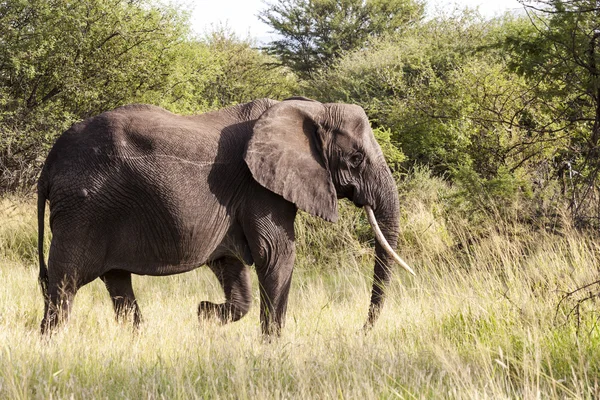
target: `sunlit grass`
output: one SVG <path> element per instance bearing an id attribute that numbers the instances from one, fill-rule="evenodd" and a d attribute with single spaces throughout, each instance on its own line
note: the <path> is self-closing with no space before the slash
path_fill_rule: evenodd
<path id="1" fill-rule="evenodd" d="M 257 284 L 254 278 L 254 302 L 250 313 L 240 321 L 226 326 L 197 321 L 196 308 L 199 300 L 221 301 L 223 294 L 207 268 L 171 277 L 133 277 L 144 321 L 138 332 L 115 322 L 108 294 L 99 280 L 79 290 L 70 321 L 48 341 L 39 336 L 43 304 L 37 280 L 35 202 L 15 198 L 0 200 L 0 398 L 235 398 L 363 398 L 598 398 L 600 394 L 600 331 L 597 325 L 599 303 L 585 302 L 578 318 L 568 314 L 576 300 L 568 299 L 556 308 L 565 292 L 597 279 L 599 246 L 594 236 L 570 231 L 558 236 L 500 222 L 483 240 L 461 244 L 461 227 L 437 226 L 440 238 L 429 232 L 402 252 L 419 273 L 415 279 L 400 271 L 395 275 L 383 313 L 372 332 L 362 332 L 370 294 L 372 250 L 347 230 L 363 228 L 360 213 L 344 207 L 340 223 L 332 226 L 304 216 L 298 225 L 299 255 L 290 297 L 287 321 L 282 337 L 269 342 L 260 337 Z M 430 214 L 428 207 L 409 207 L 406 219 L 416 221 Z M 405 243 L 418 240 L 417 233 L 406 236 Z M 430 223 L 411 229 L 423 231 Z M 337 248 L 337 241 L 345 241 L 347 246 Z"/>

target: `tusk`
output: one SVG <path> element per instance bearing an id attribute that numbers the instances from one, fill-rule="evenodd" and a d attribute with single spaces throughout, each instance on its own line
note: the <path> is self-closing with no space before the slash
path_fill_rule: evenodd
<path id="1" fill-rule="evenodd" d="M 396 254 L 390 245 L 385 238 L 379 227 L 377 222 L 373 211 L 371 207 L 365 204 L 364 208 L 366 212 L 368 220 L 371 226 L 374 231 L 376 239 L 388 255 L 392 257 L 395 261 L 407 271 L 413 275 L 416 275 L 412 268 L 403 260 Z"/>

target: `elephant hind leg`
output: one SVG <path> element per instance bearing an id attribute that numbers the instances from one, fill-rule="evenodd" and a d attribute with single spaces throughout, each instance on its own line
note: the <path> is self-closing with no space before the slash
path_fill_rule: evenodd
<path id="1" fill-rule="evenodd" d="M 251 288 L 249 271 L 245 264 L 236 258 L 230 257 L 223 257 L 208 264 L 209 268 L 214 272 L 224 291 L 226 299 L 225 303 L 217 304 L 206 301 L 201 302 L 198 309 L 199 318 L 217 318 L 223 323 L 233 322 L 242 318 L 249 310 L 251 303 Z"/>
<path id="2" fill-rule="evenodd" d="M 123 270 L 116 269 L 108 271 L 100 277 L 103 281 L 110 295 L 116 315 L 116 318 L 119 322 L 133 318 L 133 325 L 137 328 L 141 321 L 141 313 L 132 288 L 131 273 Z"/>
<path id="3" fill-rule="evenodd" d="M 88 231 L 82 231 L 65 225 L 65 220 L 55 219 L 52 239 L 50 247 L 47 269 L 48 283 L 44 296 L 45 308 L 44 315 L 41 325 L 42 334 L 49 334 L 57 327 L 68 319 L 75 295 L 80 288 L 97 278 L 102 270 L 104 262 L 105 247 L 102 240 L 92 237 Z M 69 221 L 77 221 L 76 216 L 70 216 Z"/>
<path id="4" fill-rule="evenodd" d="M 53 256 L 53 249 L 51 246 L 48 274 L 48 284 L 44 299 L 45 305 L 44 316 L 41 325 L 41 330 L 42 334 L 50 334 L 60 325 L 68 319 L 74 298 L 79 288 L 92 281 L 96 276 L 82 273 L 82 270 L 74 268 L 76 264 L 69 262 L 58 262 Z"/>
<path id="5" fill-rule="evenodd" d="M 44 335 L 51 334 L 56 328 L 67 320 L 70 312 L 75 294 L 80 286 L 75 279 L 64 276 L 62 280 L 53 279 L 49 279 L 48 289 L 44 299 L 45 305 L 44 316 L 41 325 L 41 333 Z"/>

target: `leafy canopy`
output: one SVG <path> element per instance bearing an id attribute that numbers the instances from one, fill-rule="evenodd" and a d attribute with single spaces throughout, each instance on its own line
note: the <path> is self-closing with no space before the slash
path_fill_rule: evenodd
<path id="1" fill-rule="evenodd" d="M 514 32 L 506 38 L 505 47 L 512 55 L 510 66 L 512 70 L 527 78 L 532 92 L 548 111 L 550 118 L 545 124 L 533 124 L 532 129 L 535 133 L 553 137 L 565 137 L 565 144 L 556 150 L 557 175 L 564 181 L 571 181 L 564 187 L 570 198 L 569 208 L 576 222 L 584 224 L 600 219 L 600 195 L 597 189 L 600 179 L 600 3 L 595 0 L 545 0 L 541 1 L 523 1 L 530 23 L 529 28 Z"/>
<path id="2" fill-rule="evenodd" d="M 225 31 L 216 32 L 205 38 L 194 37 L 190 31 L 186 13 L 174 8 L 156 5 L 152 0 L 7 0 L 0 2 L 0 140 L 0 192 L 31 187 L 48 148 L 58 135 L 76 121 L 128 103 L 148 103 L 162 106 L 174 112 L 193 113 L 222 107 L 260 97 L 284 98 L 291 95 L 296 84 L 295 78 L 289 70 L 278 66 L 272 57 L 255 49 L 250 41 L 239 39 Z"/>
<path id="3" fill-rule="evenodd" d="M 271 42 L 267 49 L 280 58 L 284 65 L 289 66 L 302 77 L 308 77 L 319 68 L 330 64 L 345 51 L 353 50 L 362 47 L 370 38 L 400 31 L 423 18 L 424 6 L 420 0 L 279 0 L 271 4 L 259 14 L 259 18 L 274 29 L 281 38 Z"/>

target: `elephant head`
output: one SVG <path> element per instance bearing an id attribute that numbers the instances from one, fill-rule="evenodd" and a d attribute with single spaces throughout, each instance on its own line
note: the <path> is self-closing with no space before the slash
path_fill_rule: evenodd
<path id="1" fill-rule="evenodd" d="M 292 98 L 276 104 L 269 108 L 255 123 L 252 136 L 246 149 L 245 160 L 255 180 L 268 189 L 280 195 L 304 211 L 332 222 L 338 219 L 337 198 L 349 198 L 357 207 L 364 207 L 376 237 L 376 256 L 371 301 L 366 327 L 370 327 L 376 320 L 383 304 L 385 288 L 390 280 L 390 265 L 393 259 L 413 275 L 412 269 L 391 249 L 396 246 L 399 232 L 399 201 L 394 179 L 386 163 L 381 149 L 375 139 L 364 110 L 360 106 L 334 103 L 324 104 L 304 98 Z"/>

